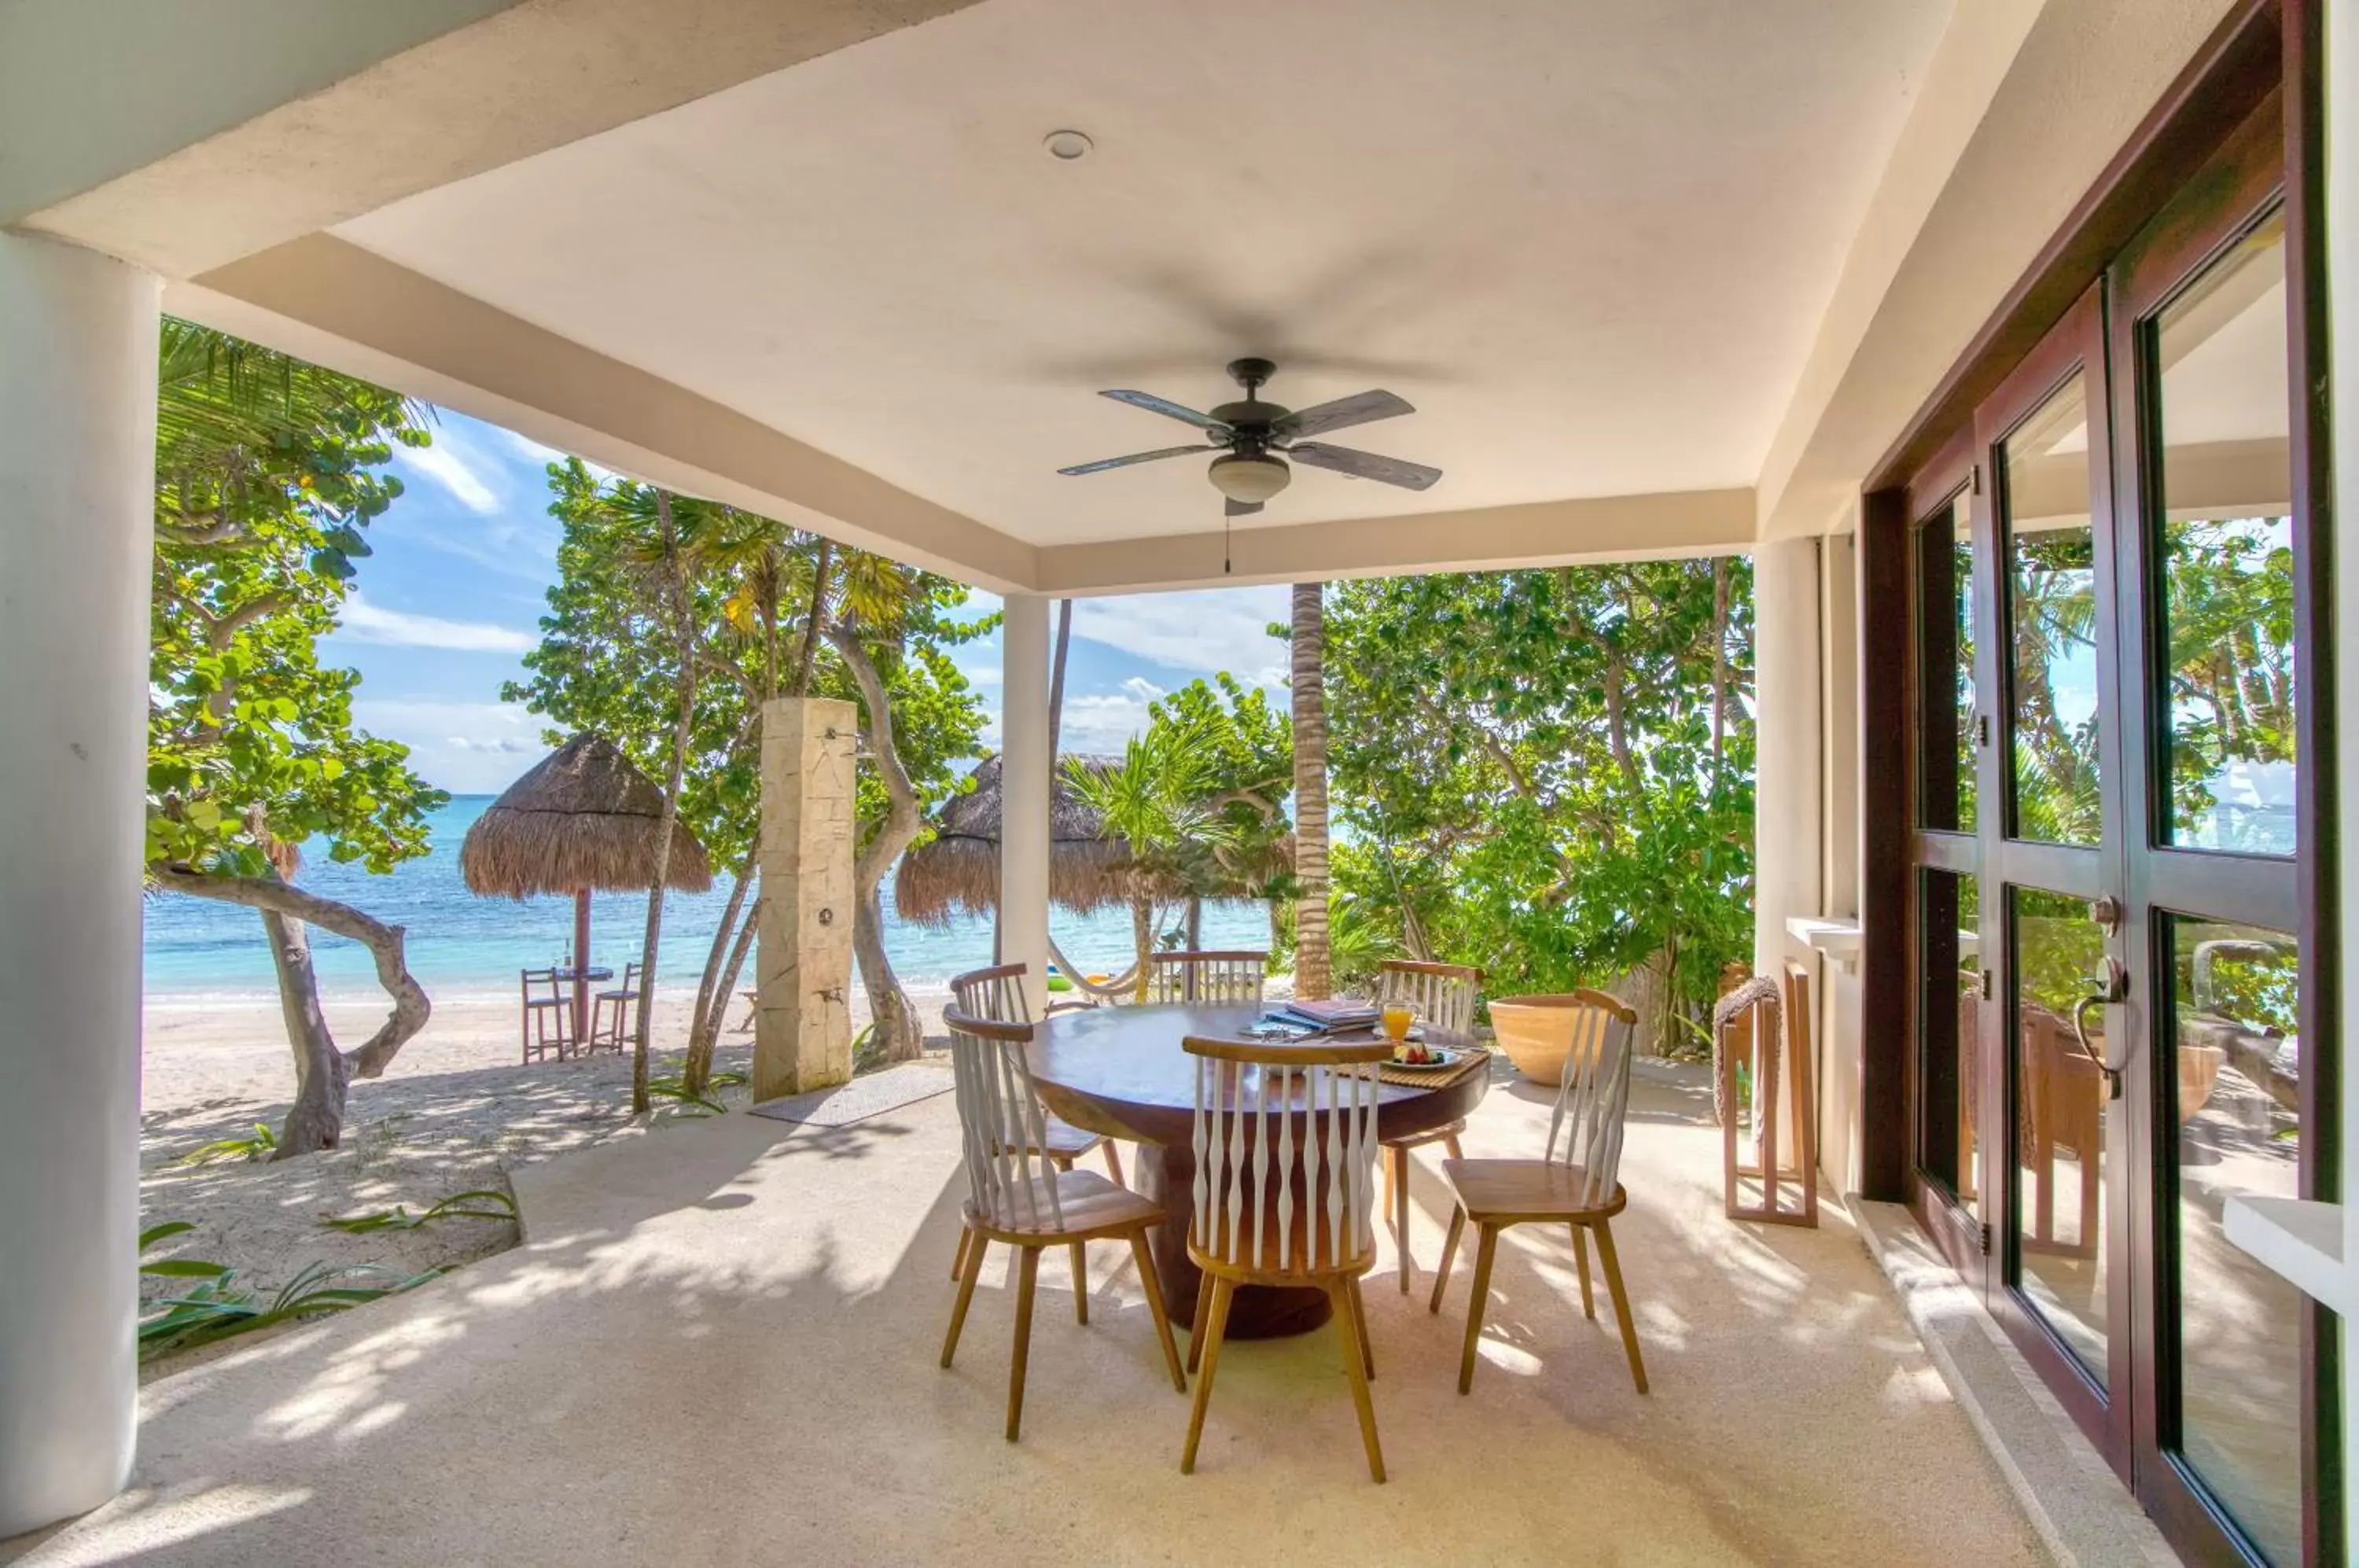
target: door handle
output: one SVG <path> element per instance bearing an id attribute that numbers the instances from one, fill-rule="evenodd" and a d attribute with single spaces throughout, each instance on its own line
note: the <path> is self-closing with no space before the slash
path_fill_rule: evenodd
<path id="1" fill-rule="evenodd" d="M 2127 1062 L 2111 1062 L 2093 1046 L 2084 1025 L 2088 1008 L 2120 1003 L 2127 998 L 2129 985 L 2127 970 L 2120 960 L 2109 954 L 2103 958 L 2099 974 L 2090 979 L 2096 989 L 2075 1003 L 2071 1023 L 2081 1051 L 2103 1074 L 2108 1086 L 2108 1098 L 2122 1097 L 2122 1076 Z"/>

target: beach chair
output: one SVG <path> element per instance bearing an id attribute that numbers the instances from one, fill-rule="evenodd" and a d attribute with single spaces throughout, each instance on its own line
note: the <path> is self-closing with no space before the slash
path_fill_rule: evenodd
<path id="1" fill-rule="evenodd" d="M 635 960 L 626 963 L 620 988 L 598 992 L 593 996 L 591 1025 L 584 1051 L 593 1050 L 602 1044 L 609 1045 L 618 1053 L 623 1050 L 625 1024 L 632 1005 L 639 999 L 638 976 L 642 966 Z"/>
<path id="2" fill-rule="evenodd" d="M 571 1030 L 571 998 L 566 996 L 554 967 L 520 971 L 522 1062 L 530 1064 L 552 1054 L 561 1061 L 570 1056 L 574 1043 Z"/>

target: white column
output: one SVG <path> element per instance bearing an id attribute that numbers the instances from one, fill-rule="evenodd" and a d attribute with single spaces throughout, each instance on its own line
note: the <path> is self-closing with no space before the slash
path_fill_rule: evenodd
<path id="1" fill-rule="evenodd" d="M 135 1427 L 142 853 L 148 599 L 160 283 L 154 278 L 94 254 L 45 240 L 0 234 L 0 1538 L 100 1505 L 125 1482 Z"/>
<path id="2" fill-rule="evenodd" d="M 1785 927 L 1788 916 L 1821 913 L 1821 637 L 1818 540 L 1804 539 L 1762 544 L 1754 557 L 1756 776 L 1755 841 L 1756 887 L 1755 973 L 1780 976 L 1784 959 L 1794 949 Z"/>
<path id="3" fill-rule="evenodd" d="M 1002 757 L 1001 895 L 999 908 L 1000 961 L 1029 965 L 1027 986 L 1034 1016 L 1039 1016 L 1047 1003 L 1048 934 L 1051 766 L 1048 752 L 1049 654 L 1049 601 L 1039 595 L 1011 593 L 1005 597 Z"/>

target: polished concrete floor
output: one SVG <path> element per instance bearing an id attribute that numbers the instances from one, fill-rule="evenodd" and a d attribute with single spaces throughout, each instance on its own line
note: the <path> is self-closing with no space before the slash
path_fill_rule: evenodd
<path id="1" fill-rule="evenodd" d="M 1277 1562 L 2002 1564 L 2041 1561 L 2038 1543 L 1835 1203 L 1820 1231 L 1735 1225 L 1720 1215 L 1717 1139 L 1701 1076 L 1645 1062 L 1625 1160 L 1632 1207 L 1615 1228 L 1653 1388 L 1635 1394 L 1609 1318 L 1582 1319 L 1567 1236 L 1527 1228 L 1502 1244 L 1473 1396 L 1453 1386 L 1471 1266 L 1462 1258 L 1440 1317 L 1396 1290 L 1388 1249 L 1366 1284 L 1389 1485 L 1368 1481 L 1333 1334 L 1228 1348 L 1195 1476 L 1177 1471 L 1188 1405 L 1169 1385 L 1125 1251 L 1095 1251 L 1090 1326 L 1074 1323 L 1068 1269 L 1054 1252 L 1043 1263 L 1022 1443 L 1001 1440 L 1013 1291 L 997 1262 L 985 1271 L 954 1371 L 937 1367 L 958 1209 L 956 1116 L 948 1095 L 833 1130 L 734 1115 L 568 1157 L 519 1176 L 527 1244 L 389 1303 L 292 1333 L 158 1382 L 147 1391 L 136 1475 L 116 1502 L 76 1522 L 0 1546 L 0 1559 L 38 1564 L 995 1563 Z M 1536 1151 L 1547 1122 L 1547 1095 L 1503 1080 L 1465 1139 L 1473 1155 Z M 1419 1155 L 1413 1257 L 1438 1257 L 1444 1192 L 1425 1150 Z"/>

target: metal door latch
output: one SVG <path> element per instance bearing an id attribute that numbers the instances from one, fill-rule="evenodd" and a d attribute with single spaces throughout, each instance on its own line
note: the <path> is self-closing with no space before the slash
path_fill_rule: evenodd
<path id="1" fill-rule="evenodd" d="M 2118 1004 L 2127 999 L 2129 985 L 2127 970 L 2121 961 L 2110 954 L 2104 957 L 2099 974 L 2090 979 L 2094 990 L 2076 1002 L 2072 1015 L 2072 1027 L 2081 1051 L 2104 1075 L 2107 1083 L 2109 1098 L 2122 1097 L 2122 1075 L 2127 1062 L 2114 1062 L 2093 1046 L 2085 1028 L 2085 1016 L 2090 1007 Z M 2114 1030 L 2107 1036 L 2109 1042 L 2126 1031 Z"/>

